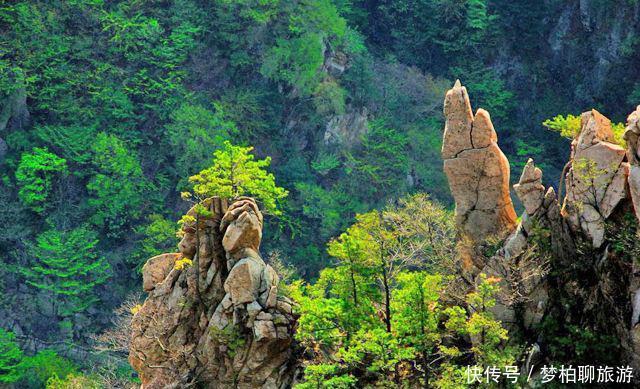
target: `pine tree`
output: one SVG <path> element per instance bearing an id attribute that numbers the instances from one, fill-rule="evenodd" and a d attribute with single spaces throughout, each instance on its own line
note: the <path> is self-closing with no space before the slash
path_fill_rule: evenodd
<path id="1" fill-rule="evenodd" d="M 0 383 L 11 383 L 17 381 L 20 377 L 18 366 L 21 361 L 23 356 L 22 352 L 15 341 L 15 335 L 12 333 L 0 328 Z"/>
<path id="2" fill-rule="evenodd" d="M 48 294 L 55 300 L 56 315 L 66 317 L 78 312 L 82 312 L 98 301 L 94 292 L 96 287 L 104 282 L 108 277 L 109 266 L 103 259 L 99 258 L 96 247 L 98 242 L 95 232 L 85 227 L 81 227 L 68 231 L 63 231 L 55 229 L 49 230 L 39 235 L 36 240 L 36 244 L 32 248 L 33 262 L 30 267 L 23 267 L 19 270 L 26 278 L 26 283 Z"/>
<path id="3" fill-rule="evenodd" d="M 288 194 L 286 190 L 276 185 L 274 175 L 264 170 L 269 166 L 271 161 L 269 157 L 257 161 L 251 153 L 252 147 L 235 146 L 226 140 L 223 148 L 215 152 L 212 166 L 189 178 L 194 185 L 194 193 L 199 197 L 218 196 L 224 198 L 232 199 L 242 196 L 252 196 L 261 202 L 265 211 L 277 215 L 282 212 L 277 208 L 278 202 L 285 198 Z"/>

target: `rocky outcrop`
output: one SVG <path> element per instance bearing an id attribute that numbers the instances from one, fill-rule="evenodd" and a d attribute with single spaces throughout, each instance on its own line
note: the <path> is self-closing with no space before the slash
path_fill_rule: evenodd
<path id="1" fill-rule="evenodd" d="M 628 182 L 631 196 L 636 216 L 640 221 L 640 106 L 638 106 L 636 110 L 630 114 L 627 120 L 627 126 L 625 131 L 624 138 L 627 144 L 627 158 L 630 164 Z"/>
<path id="2" fill-rule="evenodd" d="M 175 262 L 183 256 L 179 253 L 166 253 L 168 254 L 163 254 L 153 257 L 146 262 L 142 269 L 143 281 L 143 291 L 149 292 L 153 290 L 157 284 L 160 284 L 167 276 L 175 266 Z"/>
<path id="3" fill-rule="evenodd" d="M 640 221 L 640 106 L 638 106 L 635 111 L 628 116 L 625 132 L 623 137 L 627 145 L 627 159 L 629 164 L 628 177 L 629 194 L 636 218 Z M 637 260 L 632 262 L 630 280 L 628 289 L 631 301 L 632 313 L 630 323 L 631 353 L 634 366 L 640 366 L 640 264 Z"/>
<path id="4" fill-rule="evenodd" d="M 515 227 L 516 216 L 509 192 L 509 163 L 497 144 L 497 136 L 488 112 L 480 108 L 473 116 L 466 88 L 457 81 L 454 87 L 447 92 L 444 104 L 445 126 L 442 153 L 444 168 L 456 206 L 455 213 L 456 221 L 462 234 L 474 241 L 479 242 L 493 236 L 501 236 L 512 231 Z"/>
<path id="5" fill-rule="evenodd" d="M 511 204 L 504 180 L 508 180 L 508 169 L 498 167 L 508 164 L 497 147 L 495 134 L 487 113 L 479 109 L 473 117 L 466 89 L 457 83 L 445 97 L 446 125 L 442 152 L 452 193 L 456 201 L 456 217 L 459 231 L 475 240 L 500 231 L 512 231 L 491 257 L 473 261 L 474 267 L 467 266 L 468 249 L 460 250 L 462 274 L 472 276 L 469 281 L 476 283 L 481 272 L 502 279 L 502 290 L 494 311 L 504 323 L 528 337 L 543 354 L 547 351 L 546 336 L 559 337 L 558 328 L 582 328 L 594 334 L 619 339 L 619 360 L 640 369 L 640 248 L 638 225 L 640 218 L 640 107 L 629 116 L 624 137 L 627 149 L 616 143 L 610 120 L 594 110 L 582 114 L 580 131 L 572 143 L 571 159 L 567 165 L 563 179 L 567 194 L 559 200 L 553 187 L 544 188 L 542 171 L 529 159 L 514 190 L 524 207 L 521 221 L 513 228 L 515 218 L 507 217 Z M 548 335 L 540 324 L 548 318 L 559 327 Z M 493 155 L 480 158 L 469 157 L 475 153 L 487 153 L 492 150 Z M 477 212 L 479 202 L 485 219 L 470 216 Z M 492 165 L 485 164 L 485 159 L 492 161 Z"/>
<path id="6" fill-rule="evenodd" d="M 349 108 L 347 113 L 340 115 L 336 115 L 331 118 L 326 125 L 324 136 L 324 142 L 325 146 L 334 145 L 350 148 L 360 143 L 361 139 L 368 131 L 368 112 L 366 108 L 358 109 Z"/>
<path id="7" fill-rule="evenodd" d="M 533 215 L 543 203 L 545 188 L 542 184 L 542 171 L 536 167 L 532 159 L 529 159 L 524 168 L 518 184 L 515 184 L 513 187 L 517 195 L 524 207 L 527 215 Z"/>
<path id="8" fill-rule="evenodd" d="M 604 242 L 605 221 L 621 201 L 626 198 L 626 178 L 628 174 L 629 166 L 625 161 L 625 148 L 612 143 L 614 136 L 609 119 L 594 110 L 582 114 L 581 121 L 581 129 L 577 138 L 572 141 L 571 167 L 566 176 L 567 195 L 564 202 L 563 211 L 574 231 L 583 231 L 591 240 L 594 248 L 600 248 Z"/>
<path id="9" fill-rule="evenodd" d="M 129 360 L 134 369 L 138 372 L 144 389 L 196 386 L 223 388 L 280 388 L 289 386 L 296 368 L 293 334 L 296 324 L 292 301 L 278 294 L 278 276 L 272 267 L 265 263 L 259 253 L 262 231 L 263 217 L 255 202 L 248 198 L 241 198 L 227 208 L 227 202 L 218 198 L 210 198 L 188 212 L 192 220 L 183 225 L 183 238 L 179 245 L 180 253 L 159 255 L 149 260 L 143 269 L 144 289 L 149 292 L 149 296 L 132 320 L 132 335 Z"/>

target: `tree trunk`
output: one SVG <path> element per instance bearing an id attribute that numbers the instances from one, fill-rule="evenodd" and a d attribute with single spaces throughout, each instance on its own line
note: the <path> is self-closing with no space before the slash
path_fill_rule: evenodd
<path id="1" fill-rule="evenodd" d="M 385 321 L 387 332 L 391 333 L 391 320 L 390 299 L 391 301 L 389 282 L 386 268 L 383 263 L 382 269 L 383 279 L 383 285 L 385 296 Z"/>

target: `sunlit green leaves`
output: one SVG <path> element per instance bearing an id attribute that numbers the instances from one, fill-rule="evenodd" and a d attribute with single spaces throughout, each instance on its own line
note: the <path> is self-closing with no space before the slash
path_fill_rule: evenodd
<path id="1" fill-rule="evenodd" d="M 242 196 L 251 196 L 262 203 L 264 211 L 276 215 L 282 214 L 278 204 L 289 194 L 286 190 L 276 185 L 274 175 L 267 172 L 266 168 L 270 165 L 271 161 L 269 157 L 260 160 L 256 160 L 251 147 L 234 146 L 226 140 L 223 147 L 215 152 L 212 166 L 203 170 L 197 174 L 190 177 L 189 181 L 194 184 L 193 190 L 200 198 L 218 196 L 223 198 L 232 199 Z"/>
<path id="2" fill-rule="evenodd" d="M 188 176 L 205 168 L 213 152 L 223 146 L 223 142 L 228 140 L 237 133 L 236 125 L 226 119 L 221 105 L 214 105 L 213 111 L 201 106 L 184 103 L 171 114 L 171 121 L 167 126 L 169 141 L 175 153 L 177 177 L 183 177 L 179 186 L 186 187 Z"/>
<path id="3" fill-rule="evenodd" d="M 54 185 L 57 179 L 66 174 L 67 170 L 66 161 L 50 152 L 45 148 L 39 148 L 35 147 L 30 153 L 23 153 L 16 171 L 16 180 L 19 187 L 19 197 L 23 203 L 31 208 L 35 212 L 42 212 L 48 207 L 47 200 L 51 194 Z"/>
<path id="4" fill-rule="evenodd" d="M 19 366 L 23 356 L 22 350 L 18 346 L 15 339 L 15 335 L 11 332 L 9 332 L 4 329 L 0 328 L 0 382 L 7 384 L 17 381 L 20 377 Z"/>
<path id="5" fill-rule="evenodd" d="M 127 227 L 128 222 L 140 216 L 142 203 L 145 201 L 144 194 L 149 184 L 144 176 L 136 153 L 128 148 L 125 143 L 113 135 L 108 135 L 101 132 L 92 143 L 93 161 L 95 173 L 86 186 L 91 196 L 88 202 L 94 211 L 91 221 L 98 226 L 105 227 L 108 232 L 114 235 L 122 233 Z"/>

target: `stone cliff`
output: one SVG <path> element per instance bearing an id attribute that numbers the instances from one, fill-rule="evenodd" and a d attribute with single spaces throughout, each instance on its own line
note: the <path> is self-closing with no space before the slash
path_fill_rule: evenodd
<path id="1" fill-rule="evenodd" d="M 248 198 L 242 198 L 227 207 L 227 201 L 211 197 L 189 211 L 192 221 L 183 224 L 183 238 L 179 245 L 180 253 L 163 254 L 150 259 L 143 268 L 143 288 L 150 294 L 131 322 L 133 331 L 129 359 L 130 363 L 139 374 L 144 389 L 161 388 L 181 388 L 196 384 L 217 388 L 279 388 L 289 386 L 296 368 L 293 334 L 297 320 L 292 311 L 293 302 L 277 293 L 279 278 L 273 268 L 264 262 L 259 253 L 262 231 L 263 217 L 255 202 Z"/>
<path id="2" fill-rule="evenodd" d="M 444 166 L 456 204 L 456 219 L 461 239 L 471 241 L 474 247 L 481 246 L 498 234 L 507 235 L 500 247 L 491 255 L 483 255 L 478 251 L 461 250 L 461 267 L 470 284 L 481 272 L 503 279 L 503 292 L 495 312 L 514 331 L 518 331 L 544 354 L 547 350 L 549 339 L 558 333 L 545 333 L 543 322 L 551 320 L 560 328 L 576 327 L 592 333 L 617 339 L 621 363 L 628 363 L 640 369 L 640 284 L 637 270 L 640 247 L 637 228 L 640 217 L 640 153 L 640 107 L 629 116 L 625 135 L 626 149 L 615 142 L 610 120 L 594 110 L 582 114 L 580 131 L 572 143 L 571 158 L 564 173 L 566 195 L 558 200 L 555 190 L 542 184 L 542 172 L 531 159 L 526 164 L 519 181 L 513 188 L 525 208 L 520 221 L 516 226 L 508 185 L 509 176 L 508 163 L 497 145 L 497 139 L 487 113 L 480 109 L 473 117 L 466 89 L 458 82 L 446 95 L 444 106 L 446 121 L 443 145 Z M 472 254 L 471 262 L 464 258 Z"/>

